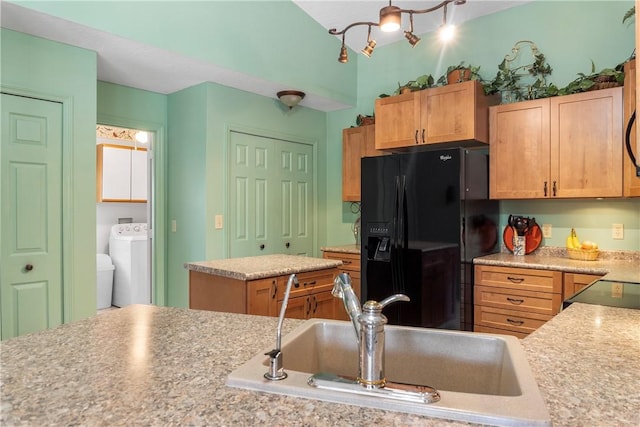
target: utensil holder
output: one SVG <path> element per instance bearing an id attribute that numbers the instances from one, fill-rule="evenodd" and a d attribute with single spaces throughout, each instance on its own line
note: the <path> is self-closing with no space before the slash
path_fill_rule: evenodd
<path id="1" fill-rule="evenodd" d="M 521 256 L 526 254 L 526 236 L 520 236 L 516 234 L 514 234 L 513 241 L 513 254 L 516 255 Z"/>

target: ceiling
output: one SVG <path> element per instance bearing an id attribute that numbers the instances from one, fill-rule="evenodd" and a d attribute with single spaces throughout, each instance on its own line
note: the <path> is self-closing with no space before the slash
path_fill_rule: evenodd
<path id="1" fill-rule="evenodd" d="M 256 77 L 243 74 L 173 52 L 150 46 L 14 4 L 3 0 L 1 4 L 2 9 L 0 14 L 2 27 L 83 48 L 97 52 L 97 75 L 99 80 L 164 94 L 168 94 L 207 81 L 270 97 L 279 91 L 289 89 L 279 84 Z M 389 4 L 385 1 L 367 0 L 291 0 L 323 27 L 342 29 L 353 21 L 378 21 L 378 10 Z M 533 0 L 468 0 L 466 4 L 458 6 L 450 5 L 447 15 L 448 22 L 459 23 L 528 2 Z M 313 94 L 308 94 L 300 105 L 322 111 L 332 111 L 351 107 L 337 101 Z M 414 33 L 421 34 L 435 30 L 442 23 L 442 12 L 414 16 Z M 351 29 L 347 34 L 346 43 L 358 52 L 366 43 L 366 26 Z M 380 46 L 403 39 L 403 32 L 383 33 L 373 29 L 372 34 Z M 402 8 L 421 9 L 431 7 L 439 2 L 433 1 L 406 0 L 392 3 Z"/>

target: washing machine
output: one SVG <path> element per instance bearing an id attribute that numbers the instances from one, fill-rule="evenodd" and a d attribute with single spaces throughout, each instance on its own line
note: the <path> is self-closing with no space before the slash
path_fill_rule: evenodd
<path id="1" fill-rule="evenodd" d="M 151 304 L 151 290 L 149 274 L 148 239 L 148 229 L 146 223 L 130 223 L 128 224 L 117 224 L 111 227 L 109 242 L 109 254 L 115 267 L 114 276 L 112 302 L 114 306 L 121 307 L 131 304 Z"/>

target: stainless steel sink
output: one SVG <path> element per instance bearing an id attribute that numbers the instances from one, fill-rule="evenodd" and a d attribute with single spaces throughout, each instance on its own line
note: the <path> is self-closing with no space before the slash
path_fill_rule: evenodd
<path id="1" fill-rule="evenodd" d="M 283 338 L 282 349 L 287 380 L 269 381 L 262 376 L 268 370 L 269 358 L 261 352 L 229 375 L 227 381 L 230 386 L 409 413 L 433 417 L 495 425 L 551 426 L 550 418 L 518 339 L 510 336 L 394 326 L 386 326 L 385 372 L 389 382 L 435 387 L 442 397 L 439 402 L 428 404 L 387 399 L 383 397 L 348 393 L 311 387 L 307 383 L 310 376 L 319 373 L 330 373 L 353 378 L 358 375 L 358 349 L 352 324 L 347 322 L 318 319 L 311 319 Z"/>

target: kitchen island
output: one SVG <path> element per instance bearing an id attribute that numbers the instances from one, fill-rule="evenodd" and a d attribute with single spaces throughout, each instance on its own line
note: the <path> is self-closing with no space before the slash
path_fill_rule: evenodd
<path id="1" fill-rule="evenodd" d="M 177 425 L 238 425 L 242 426 L 265 425 L 293 426 L 384 425 L 458 426 L 467 424 L 379 410 L 230 388 L 225 385 L 227 375 L 258 352 L 273 349 L 277 318 L 208 311 L 133 305 L 49 330 L 1 342 L 1 424 L 14 426 L 79 425 L 137 425 L 154 426 Z M 637 386 L 640 382 L 640 311 L 574 303 L 522 342 L 555 426 L 599 425 L 636 426 L 640 424 L 640 393 Z M 284 323 L 284 333 L 301 324 L 301 320 L 286 319 Z"/>
<path id="2" fill-rule="evenodd" d="M 285 316 L 303 319 L 313 317 L 343 319 L 339 310 L 341 304 L 330 295 L 334 279 L 342 262 L 337 260 L 282 254 L 267 255 L 185 263 L 184 267 L 189 270 L 189 308 L 237 313 L 275 316 L 279 313 L 284 297 L 287 284 L 291 274 L 296 274 L 298 281 L 291 289 L 290 299 Z"/>

